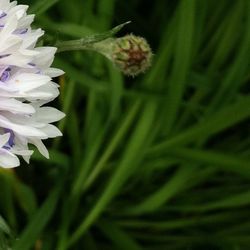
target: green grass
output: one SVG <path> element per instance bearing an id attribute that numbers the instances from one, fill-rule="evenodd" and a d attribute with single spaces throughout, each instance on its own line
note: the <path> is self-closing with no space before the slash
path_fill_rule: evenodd
<path id="1" fill-rule="evenodd" d="M 6 250 L 8 244 L 12 250 L 64 250 L 68 249 L 105 250 L 180 250 L 244 250 L 250 249 L 250 213 L 249 209 L 250 203 L 250 96 L 249 92 L 250 68 L 250 1 L 246 0 L 231 1 L 227 0 L 216 1 L 184 0 L 175 1 L 161 0 L 154 1 L 132 0 L 125 1 L 103 0 L 39 0 L 33 1 L 23 0 L 18 3 L 30 4 L 30 12 L 38 13 L 34 25 L 45 29 L 48 39 L 71 40 L 106 31 L 119 24 L 132 20 L 117 36 L 132 32 L 146 38 L 153 48 L 154 58 L 151 69 L 145 74 L 136 78 L 125 78 L 107 59 L 93 52 L 80 51 L 57 54 L 54 65 L 67 73 L 58 79 L 61 89 L 60 99 L 54 105 L 68 114 L 58 125 L 65 135 L 61 138 L 46 143 L 52 159 L 46 160 L 36 152 L 29 167 L 24 163 L 18 168 L 11 171 L 0 169 L 0 250 Z"/>

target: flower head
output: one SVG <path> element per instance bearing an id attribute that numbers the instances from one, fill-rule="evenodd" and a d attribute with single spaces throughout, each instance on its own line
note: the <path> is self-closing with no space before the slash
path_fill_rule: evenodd
<path id="1" fill-rule="evenodd" d="M 35 15 L 27 15 L 26 11 L 28 7 L 24 5 L 17 5 L 15 1 L 1 0 L 0 3 L 0 167 L 14 167 L 20 164 L 17 155 L 21 156 L 28 162 L 33 151 L 28 149 L 28 144 L 33 144 L 37 147 L 41 154 L 48 158 L 48 152 L 42 141 L 44 139 L 56 137 L 62 134 L 54 125 L 50 124 L 63 118 L 64 114 L 54 108 L 50 107 L 44 105 L 57 97 L 59 93 L 57 84 L 52 81 L 52 77 L 56 77 L 62 74 L 62 70 L 50 68 L 57 48 L 51 47 L 36 47 L 36 41 L 45 33 L 40 29 L 35 30 L 30 27 Z"/>

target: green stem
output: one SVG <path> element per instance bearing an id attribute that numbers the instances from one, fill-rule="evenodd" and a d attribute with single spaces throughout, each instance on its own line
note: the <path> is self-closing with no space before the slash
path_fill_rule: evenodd
<path id="1" fill-rule="evenodd" d="M 95 168 L 88 178 L 84 181 L 85 174 L 85 170 L 83 167 L 82 170 L 78 175 L 78 177 L 76 180 L 72 190 L 72 194 L 77 196 L 82 190 L 86 190 L 93 182 L 99 174 L 108 159 L 113 152 L 120 140 L 125 134 L 134 120 L 135 115 L 136 115 L 141 102 L 137 102 L 132 108 L 122 123 L 122 125 L 113 139 L 110 145 L 105 152 L 97 164 Z"/>
<path id="2" fill-rule="evenodd" d="M 54 46 L 58 48 L 57 53 L 68 51 L 81 50 L 93 50 L 102 53 L 102 51 L 99 51 L 100 47 L 101 46 L 95 46 L 95 44 L 100 43 L 100 42 L 112 37 L 113 36 L 118 32 L 126 25 L 130 23 L 130 21 L 129 21 L 115 27 L 109 31 L 102 33 L 84 37 L 80 39 L 67 41 L 58 41 Z"/>
<path id="3" fill-rule="evenodd" d="M 152 122 L 154 121 L 156 109 L 156 105 L 153 103 L 147 103 L 147 105 L 144 109 L 130 138 L 121 160 L 110 180 L 109 180 L 105 189 L 90 211 L 85 218 L 80 224 L 69 240 L 69 246 L 72 246 L 89 228 L 102 212 L 123 185 L 125 182 L 136 169 L 142 159 L 144 155 L 143 152 L 147 149 L 148 138 L 151 138 L 152 130 Z M 138 158 L 139 152 L 143 154 L 141 154 Z"/>
<path id="4" fill-rule="evenodd" d="M 96 166 L 87 179 L 83 185 L 83 190 L 85 190 L 89 188 L 98 176 L 104 167 L 107 161 L 112 154 L 119 143 L 130 127 L 131 124 L 134 120 L 134 118 L 137 113 L 139 106 L 137 102 L 137 105 L 134 106 L 131 111 L 128 115 L 120 128 L 117 132 L 113 139 L 104 153 L 96 165 Z"/>

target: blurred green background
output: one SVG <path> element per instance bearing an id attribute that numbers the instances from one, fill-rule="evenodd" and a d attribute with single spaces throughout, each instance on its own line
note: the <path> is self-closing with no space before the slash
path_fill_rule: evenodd
<path id="1" fill-rule="evenodd" d="M 250 249 L 250 118 L 250 97 L 249 93 L 250 67 L 250 0 L 231 1 L 227 0 L 159 0 L 155 1 L 135 0 L 20 0 L 18 4 L 30 4 L 29 13 L 36 13 L 34 28 L 40 27 L 46 31 L 45 41 L 68 40 L 106 31 L 119 24 L 131 20 L 132 24 L 127 25 L 117 36 L 133 33 L 145 37 L 154 51 L 154 58 L 151 69 L 144 75 L 134 78 L 125 77 L 106 59 L 97 53 L 82 51 L 57 54 L 54 65 L 67 73 L 57 80 L 61 87 L 61 96 L 53 105 L 64 111 L 67 115 L 58 125 L 65 135 L 61 138 L 47 142 L 51 157 L 48 161 L 36 153 L 28 167 L 24 162 L 21 167 L 10 171 L 0 169 L 0 249 L 27 250 L 64 250 L 68 249 L 85 250 L 178 250 L 215 250 L 219 249 L 232 250 Z"/>

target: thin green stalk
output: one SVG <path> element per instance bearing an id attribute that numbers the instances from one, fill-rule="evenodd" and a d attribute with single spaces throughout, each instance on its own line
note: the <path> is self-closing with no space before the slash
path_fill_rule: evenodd
<path id="1" fill-rule="evenodd" d="M 92 50 L 96 51 L 96 49 L 94 45 L 99 42 L 109 38 L 113 36 L 118 32 L 126 25 L 130 23 L 131 22 L 126 22 L 124 23 L 119 25 L 115 27 L 111 30 L 103 33 L 85 37 L 80 39 L 67 41 L 58 41 L 54 46 L 58 48 L 57 53 L 68 51 L 81 50 Z"/>
<path id="2" fill-rule="evenodd" d="M 142 159 L 145 148 L 146 139 L 152 128 L 152 123 L 154 118 L 156 106 L 152 103 L 148 103 L 145 108 L 142 114 L 132 135 L 124 153 L 120 163 L 108 183 L 105 189 L 96 203 L 75 231 L 70 239 L 69 244 L 70 245 L 74 244 L 88 229 L 92 224 L 98 217 L 115 195 L 117 194 L 124 183 L 129 177 L 133 172 L 139 163 Z"/>
<path id="3" fill-rule="evenodd" d="M 182 98 L 184 93 L 186 80 L 189 69 L 191 64 L 192 50 L 192 43 L 194 34 L 195 12 L 195 0 L 191 0 L 189 1 L 180 1 L 179 9 L 177 14 L 179 18 L 177 21 L 176 39 L 176 43 L 174 59 L 174 64 L 172 74 L 169 80 L 169 86 L 166 107 L 164 114 L 163 112 L 164 118 L 162 131 L 165 136 L 170 132 L 178 114 Z"/>
<path id="4" fill-rule="evenodd" d="M 140 105 L 141 104 L 137 102 L 132 108 L 129 113 L 125 119 L 122 123 L 121 126 L 109 144 L 109 145 L 97 163 L 93 169 L 93 171 L 91 172 L 82 186 L 83 191 L 84 191 L 90 187 L 101 172 L 110 157 L 122 139 L 125 135 L 134 120 L 136 114 L 137 114 Z"/>
<path id="5" fill-rule="evenodd" d="M 250 113 L 250 109 L 245 107 L 250 107 L 250 98 L 246 96 L 239 101 L 226 107 L 210 116 L 210 117 L 206 119 L 192 127 L 161 143 L 152 147 L 149 151 L 150 154 L 156 154 L 160 152 L 164 152 L 167 149 L 171 147 L 188 144 L 201 138 L 213 135 L 229 127 L 234 125 L 243 120 L 249 117 Z"/>

